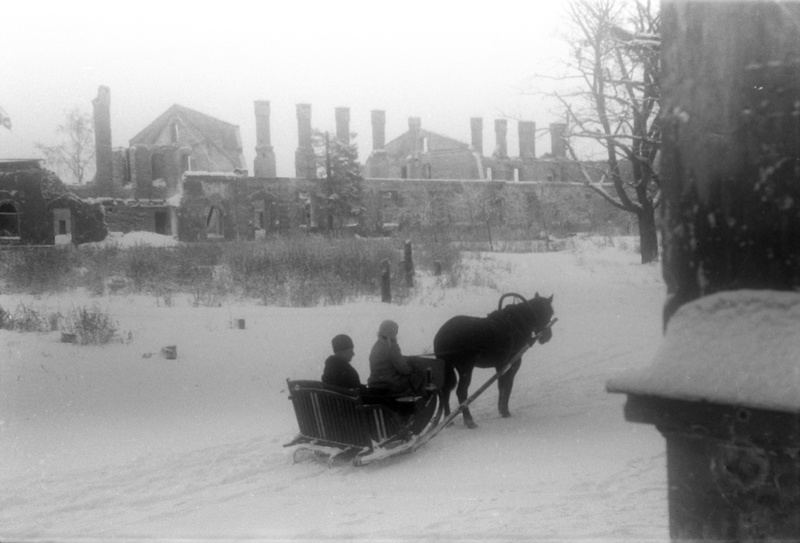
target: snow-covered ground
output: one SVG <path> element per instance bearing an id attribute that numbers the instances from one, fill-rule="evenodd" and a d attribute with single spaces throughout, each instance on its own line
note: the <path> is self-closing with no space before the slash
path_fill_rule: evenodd
<path id="1" fill-rule="evenodd" d="M 625 422 L 622 409 L 625 397 L 604 391 L 608 378 L 650 364 L 662 339 L 661 309 L 665 291 L 658 265 L 640 265 L 631 240 L 622 245 L 611 247 L 587 240 L 559 254 L 483 254 L 471 262 L 493 288 L 468 286 L 446 291 L 427 283 L 409 305 L 387 305 L 373 299 L 336 307 L 278 308 L 233 300 L 220 307 L 193 307 L 188 295 L 166 308 L 153 297 L 120 295 L 99 298 L 74 294 L 37 298 L 0 295 L 0 307 L 13 308 L 19 302 L 64 313 L 74 306 L 99 304 L 117 319 L 126 341 L 99 347 L 60 343 L 59 333 L 37 334 L 0 330 L 0 540 L 134 539 L 385 540 L 668 541 L 665 443 L 654 427 Z M 406 355 L 430 351 L 436 328 L 454 314 L 484 315 L 495 308 L 500 292 L 555 294 L 556 323 L 553 340 L 526 353 L 511 399 L 512 418 L 502 420 L 496 411 L 497 391 L 493 386 L 472 405 L 479 429 L 468 431 L 460 420 L 414 453 L 363 467 L 325 465 L 311 461 L 292 464 L 292 450 L 283 447 L 297 432 L 296 420 L 284 386 L 287 378 L 319 378 L 333 335 L 347 332 L 356 342 L 355 366 L 364 382 L 368 374 L 367 356 L 380 320 L 391 318 L 400 323 L 399 341 Z M 166 345 L 177 346 L 177 360 L 166 360 L 159 352 Z M 490 370 L 475 370 L 473 390 L 491 376 Z M 245 319 L 244 330 L 231 325 L 236 319 Z"/>

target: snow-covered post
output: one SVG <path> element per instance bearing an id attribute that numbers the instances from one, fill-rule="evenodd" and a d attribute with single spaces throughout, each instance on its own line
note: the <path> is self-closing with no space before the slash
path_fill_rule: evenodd
<path id="1" fill-rule="evenodd" d="M 664 312 L 665 337 L 650 367 L 621 375 L 608 382 L 608 390 L 627 394 L 626 420 L 654 424 L 666 439 L 670 537 L 674 540 L 800 540 L 800 293 L 800 124 L 800 3 L 757 0 L 738 2 L 708 2 L 676 0 L 662 2 L 662 58 L 664 62 L 662 180 L 664 200 L 664 274 L 669 292 Z"/>

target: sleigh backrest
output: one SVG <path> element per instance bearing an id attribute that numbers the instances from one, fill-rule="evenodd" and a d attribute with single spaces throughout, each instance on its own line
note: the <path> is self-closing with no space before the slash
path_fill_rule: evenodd
<path id="1" fill-rule="evenodd" d="M 301 380 L 287 380 L 289 391 L 289 398 L 292 402 L 298 422 L 300 433 L 304 441 L 313 441 L 323 445 L 344 448 L 356 447 L 371 448 L 373 443 L 380 442 L 397 432 L 400 426 L 395 415 L 387 408 L 381 405 L 366 403 L 358 390 L 340 388 L 317 381 Z"/>

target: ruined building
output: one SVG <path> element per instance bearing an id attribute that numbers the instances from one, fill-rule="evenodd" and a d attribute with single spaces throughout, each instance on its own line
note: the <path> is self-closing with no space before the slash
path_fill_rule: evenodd
<path id="1" fill-rule="evenodd" d="M 170 107 L 130 140 L 128 148 L 111 149 L 110 90 L 102 85 L 93 103 L 96 140 L 97 175 L 93 187 L 86 190 L 84 195 L 98 198 L 106 213 L 106 222 L 112 230 L 121 231 L 144 230 L 169 235 L 178 235 L 178 207 L 183 173 L 194 170 L 246 174 L 239 127 L 177 104 Z M 269 142 L 268 129 L 264 153 Z"/>
<path id="2" fill-rule="evenodd" d="M 518 121 L 519 155 L 515 157 L 509 156 L 507 142 L 508 121 L 504 119 L 494 120 L 496 146 L 490 156 L 484 155 L 483 132 L 483 118 L 471 118 L 471 144 L 462 142 L 422 128 L 420 117 L 411 117 L 408 121 L 408 130 L 385 145 L 385 111 L 375 110 L 372 114 L 373 150 L 365 164 L 365 177 L 377 179 L 438 179 L 504 181 L 514 182 L 575 181 L 582 179 L 577 162 L 567 159 L 564 135 L 567 126 L 562 123 L 552 123 L 549 128 L 551 139 L 551 153 L 542 157 L 536 157 L 536 123 L 531 121 Z"/>
<path id="3" fill-rule="evenodd" d="M 312 105 L 296 104 L 297 135 L 294 178 L 276 178 L 276 162 L 270 127 L 270 101 L 255 100 L 256 143 L 252 177 L 246 174 L 239 127 L 175 104 L 130 140 L 129 148 L 110 149 L 110 91 L 102 86 L 94 102 L 97 139 L 98 176 L 94 195 L 102 203 L 110 230 L 120 231 L 144 230 L 174 236 L 183 241 L 260 239 L 273 232 L 329 227 L 330 217 L 320 212 L 325 206 L 319 188 L 317 165 L 313 144 Z M 475 210 L 463 211 L 475 203 L 478 193 L 491 200 L 491 209 L 482 210 L 501 222 L 526 221 L 541 209 L 544 185 L 581 214 L 589 207 L 589 196 L 575 190 L 574 181 L 581 179 L 577 163 L 565 157 L 564 124 L 550 125 L 552 154 L 536 157 L 536 125 L 532 122 L 519 122 L 519 156 L 510 156 L 507 147 L 507 120 L 495 120 L 495 146 L 491 155 L 484 155 L 483 119 L 471 118 L 471 143 L 467 143 L 423 129 L 419 117 L 410 117 L 408 131 L 386 143 L 384 110 L 372 111 L 372 151 L 364 164 L 363 210 L 351 218 L 339 218 L 336 227 L 357 227 L 369 233 L 412 220 L 454 225 L 474 222 Z M 350 142 L 350 108 L 340 107 L 335 109 L 336 138 Z M 426 218 L 409 209 L 413 202 L 424 202 Z"/>
<path id="4" fill-rule="evenodd" d="M 72 194 L 55 174 L 43 168 L 39 160 L 0 160 L 0 245 L 38 245 L 77 244 L 104 240 L 107 234 L 107 228 L 103 221 L 103 213 L 99 205 L 87 202 Z"/>

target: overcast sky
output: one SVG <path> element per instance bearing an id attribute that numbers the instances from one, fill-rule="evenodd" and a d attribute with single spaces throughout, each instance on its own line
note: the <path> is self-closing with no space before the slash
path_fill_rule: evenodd
<path id="1" fill-rule="evenodd" d="M 382 2 L 326 1 L 236 2 L 42 2 L 14 1 L 3 8 L 0 36 L 0 103 L 12 120 L 15 139 L 55 143 L 55 129 L 68 109 L 78 105 L 89 112 L 99 85 L 110 86 L 113 146 L 121 147 L 175 102 L 240 126 L 247 167 L 252 173 L 255 142 L 254 100 L 271 101 L 271 132 L 279 175 L 293 176 L 297 140 L 296 103 L 312 104 L 312 127 L 335 131 L 334 107 L 349 107 L 362 162 L 372 149 L 370 110 L 385 109 L 387 142 L 407 130 L 409 116 L 421 117 L 422 127 L 469 143 L 471 117 L 484 117 L 484 149 L 488 154 L 494 147 L 494 119 L 504 117 L 536 121 L 540 129 L 560 118 L 556 106 L 538 97 L 521 94 L 529 76 L 558 69 L 565 53 L 558 34 L 563 8 L 560 0 Z M 515 121 L 508 126 L 508 154 L 518 155 Z M 537 155 L 550 151 L 549 135 L 543 133 L 537 141 Z"/>

